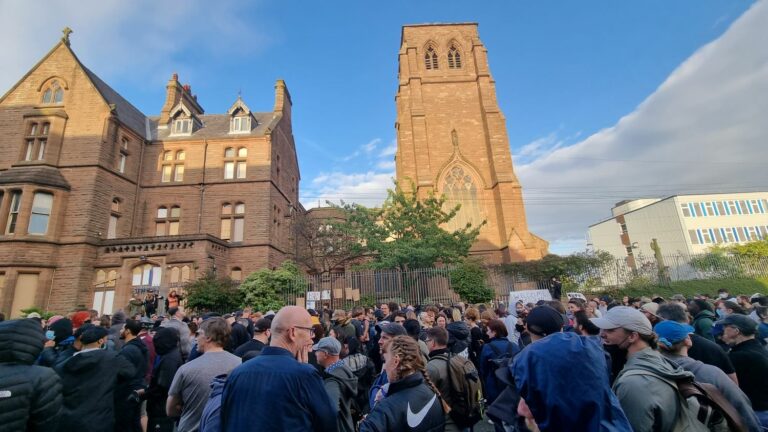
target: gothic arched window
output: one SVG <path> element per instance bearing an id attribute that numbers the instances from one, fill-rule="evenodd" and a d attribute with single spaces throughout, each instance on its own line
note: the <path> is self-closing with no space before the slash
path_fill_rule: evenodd
<path id="1" fill-rule="evenodd" d="M 438 69 L 438 56 L 433 46 L 429 46 L 426 51 L 424 56 L 425 62 L 425 66 L 427 70 L 434 70 Z"/>
<path id="2" fill-rule="evenodd" d="M 43 92 L 42 103 L 47 104 L 61 104 L 63 101 L 63 90 L 57 80 L 53 80 L 47 88 Z"/>
<path id="3" fill-rule="evenodd" d="M 443 193 L 446 198 L 446 202 L 448 209 L 452 209 L 459 203 L 461 206 L 456 215 L 448 224 L 449 230 L 455 230 L 465 228 L 469 223 L 474 227 L 479 226 L 482 222 L 482 218 L 478 201 L 478 195 L 476 183 L 469 171 L 460 166 L 454 166 L 448 173 L 445 178 L 443 185 Z"/>
<path id="4" fill-rule="evenodd" d="M 448 56 L 448 65 L 449 69 L 460 69 L 462 66 L 460 53 L 458 49 L 455 44 L 451 44 L 449 49 Z"/>

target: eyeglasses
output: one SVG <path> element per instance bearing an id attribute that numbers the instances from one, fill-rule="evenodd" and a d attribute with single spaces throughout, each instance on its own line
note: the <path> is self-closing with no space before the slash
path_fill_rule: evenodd
<path id="1" fill-rule="evenodd" d="M 314 329 L 312 327 L 294 326 L 292 327 L 297 328 L 309 331 L 310 333 L 314 333 Z"/>

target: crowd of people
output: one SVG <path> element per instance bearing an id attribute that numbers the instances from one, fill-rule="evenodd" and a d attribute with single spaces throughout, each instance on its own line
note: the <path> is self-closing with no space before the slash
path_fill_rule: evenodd
<path id="1" fill-rule="evenodd" d="M 768 296 L 732 296 L 724 289 L 715 296 L 637 298 L 583 297 L 504 305 L 416 305 L 383 303 L 375 307 L 333 311 L 327 304 L 319 311 L 289 305 L 276 312 L 245 310 L 186 317 L 177 294 L 165 308 L 158 308 L 158 297 L 138 298 L 110 317 L 84 310 L 43 320 L 38 314 L 0 322 L 0 431 L 83 431 L 178 432 L 311 431 L 462 431 L 475 429 L 481 421 L 497 431 L 768 431 Z"/>

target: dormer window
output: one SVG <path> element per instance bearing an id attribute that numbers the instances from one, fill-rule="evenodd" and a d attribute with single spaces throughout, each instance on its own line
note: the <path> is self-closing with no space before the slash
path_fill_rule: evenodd
<path id="1" fill-rule="evenodd" d="M 246 133 L 250 132 L 251 128 L 251 120 L 250 116 L 246 115 L 239 115 L 232 118 L 230 128 L 230 133 Z"/>
<path id="2" fill-rule="evenodd" d="M 189 118 L 178 118 L 173 121 L 173 125 L 172 134 L 175 135 L 187 135 L 191 134 L 192 130 L 192 120 Z"/>

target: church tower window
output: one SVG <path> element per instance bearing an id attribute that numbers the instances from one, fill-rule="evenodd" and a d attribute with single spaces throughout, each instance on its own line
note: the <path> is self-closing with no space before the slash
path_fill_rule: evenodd
<path id="1" fill-rule="evenodd" d="M 63 90 L 57 80 L 53 80 L 43 93 L 42 103 L 47 104 L 61 104 L 63 101 Z"/>
<path id="2" fill-rule="evenodd" d="M 449 171 L 445 178 L 443 185 L 443 193 L 446 199 L 446 203 L 452 210 L 457 204 L 461 206 L 456 215 L 449 223 L 449 230 L 456 230 L 464 228 L 470 223 L 473 227 L 479 226 L 483 220 L 478 203 L 477 188 L 472 176 L 467 170 L 460 166 L 454 166 Z"/>
<path id="3" fill-rule="evenodd" d="M 449 69 L 460 69 L 462 66 L 460 53 L 458 49 L 455 44 L 451 44 L 449 49 L 448 56 L 448 65 Z"/>
<path id="4" fill-rule="evenodd" d="M 425 61 L 425 66 L 427 70 L 438 70 L 438 57 L 434 47 L 430 46 L 427 49 L 424 57 Z"/>

